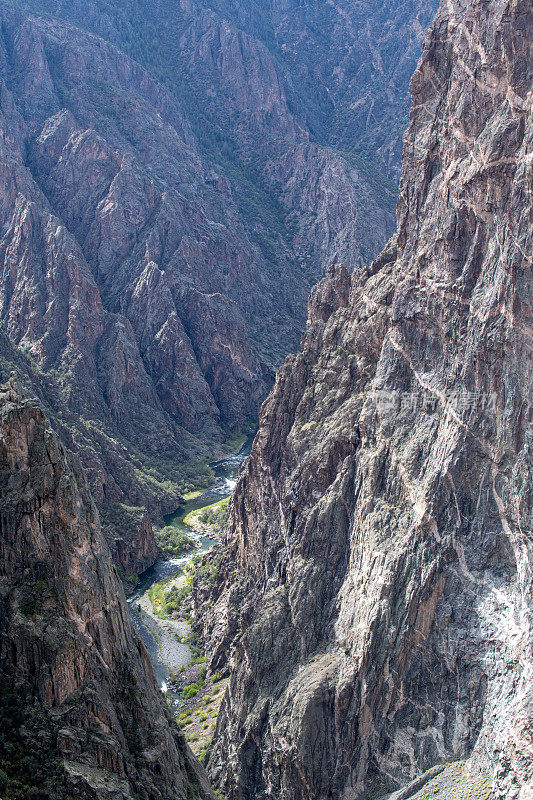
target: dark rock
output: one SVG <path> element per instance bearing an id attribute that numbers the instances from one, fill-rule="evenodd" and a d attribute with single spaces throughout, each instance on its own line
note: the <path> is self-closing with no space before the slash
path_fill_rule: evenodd
<path id="1" fill-rule="evenodd" d="M 120 800 L 134 798 L 214 798 L 202 768 L 190 752 L 158 688 L 150 660 L 135 631 L 79 460 L 64 450 L 35 401 L 23 400 L 12 382 L 0 391 L 0 760 L 8 778 L 6 798 L 26 796 L 46 798 L 78 797 Z"/>
<path id="2" fill-rule="evenodd" d="M 393 229 L 398 147 L 407 114 L 407 84 L 433 4 L 395 0 L 382 11 L 375 3 L 303 5 L 295 2 L 249 7 L 236 0 L 222 4 L 168 1 L 108 4 L 107 0 L 16 0 L 1 3 L 0 154 L 0 322 L 11 340 L 43 370 L 58 403 L 47 408 L 58 431 L 81 456 L 98 505 L 106 520 L 110 506 L 145 507 L 154 521 L 176 508 L 182 490 L 209 477 L 204 458 L 221 453 L 222 439 L 247 427 L 272 384 L 275 371 L 302 333 L 308 287 L 337 256 L 351 271 L 371 262 Z M 149 552 L 132 531 L 131 552 Z"/>

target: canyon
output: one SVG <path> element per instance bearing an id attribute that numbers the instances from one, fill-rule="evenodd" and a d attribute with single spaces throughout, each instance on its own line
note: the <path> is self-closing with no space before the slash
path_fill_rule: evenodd
<path id="1" fill-rule="evenodd" d="M 173 798 L 215 800 L 202 767 L 191 754 L 159 691 L 148 655 L 137 636 L 99 521 L 98 515 L 78 459 L 64 450 L 35 400 L 23 400 L 15 380 L 0 391 L 0 455 L 2 535 L 0 541 L 0 761 L 4 782 L 9 779 L 7 796 L 64 799 L 73 797 L 121 800 Z"/>
<path id="2" fill-rule="evenodd" d="M 392 231 L 401 135 L 407 118 L 409 80 L 434 5 L 395 0 L 386 14 L 367 1 L 355 9 L 344 3 L 305 8 L 294 2 L 274 6 L 133 0 L 114 2 L 5 1 L 0 4 L 1 131 L 0 264 L 1 271 L 0 322 L 6 341 L 2 378 L 17 370 L 27 390 L 38 395 L 61 438 L 81 456 L 116 561 L 124 574 L 140 573 L 154 561 L 157 552 L 151 528 L 177 507 L 185 491 L 210 483 L 209 459 L 223 455 L 225 442 L 250 429 L 284 356 L 296 348 L 304 325 L 307 292 L 338 252 L 356 270 L 377 254 Z M 11 344 L 26 358 L 23 370 Z"/>
<path id="3" fill-rule="evenodd" d="M 533 517 L 532 513 L 533 11 L 530 0 L 441 0 L 439 8 L 416 0 L 300 2 L 296 0 L 119 0 L 3 0 L 0 7 L 0 490 L 0 795 L 6 800 L 380 800 L 533 800 Z M 212 460 L 239 448 L 259 409 L 259 427 L 238 477 L 221 540 L 179 574 L 159 560 L 153 573 L 171 581 L 146 596 L 158 550 L 152 525 L 184 525 L 218 470 Z M 123 592 L 145 571 L 132 602 L 150 632 L 153 663 L 172 648 L 160 639 L 192 624 L 173 667 L 156 674 Z M 157 684 L 172 678 L 173 694 L 165 697 Z M 164 615 L 168 590 L 174 592 L 174 610 Z"/>

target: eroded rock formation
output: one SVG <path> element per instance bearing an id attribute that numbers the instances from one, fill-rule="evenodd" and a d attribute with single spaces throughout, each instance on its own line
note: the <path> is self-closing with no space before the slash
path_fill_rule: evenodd
<path id="1" fill-rule="evenodd" d="M 231 668 L 231 679 L 208 758 L 208 770 L 231 799 L 346 800 L 384 795 L 440 762 L 466 758 L 465 774 L 486 776 L 493 798 L 526 800 L 533 796 L 532 477 L 532 156 L 533 10 L 529 0 L 443 0 L 411 84 L 412 111 L 405 139 L 396 236 L 368 270 L 352 275 L 339 265 L 313 290 L 301 353 L 288 358 L 261 413 L 260 429 L 232 502 L 224 556 L 210 586 L 196 586 L 197 624 L 212 654 L 212 669 Z M 461 797 L 444 788 L 439 797 Z M 419 797 L 415 783 L 406 795 Z"/>
<path id="2" fill-rule="evenodd" d="M 132 799 L 213 798 L 204 772 L 188 748 L 159 691 L 150 660 L 135 631 L 79 460 L 64 450 L 35 401 L 23 401 L 13 384 L 0 391 L 0 756 L 2 775 L 2 797 Z"/>
<path id="3" fill-rule="evenodd" d="M 283 255 L 275 233 L 281 227 L 290 250 L 315 278 L 320 278 L 336 252 L 352 270 L 375 257 L 394 228 L 395 181 L 399 172 L 402 138 L 408 111 L 408 84 L 420 52 L 421 42 L 435 12 L 436 2 L 392 0 L 383 6 L 369 0 L 304 3 L 294 0 L 272 3 L 237 0 L 185 0 L 110 4 L 102 0 L 13 0 L 14 4 L 67 19 L 118 45 L 174 89 L 202 142 L 221 165 L 230 154 L 229 182 L 246 226 L 265 243 L 278 262 Z M 283 268 L 292 271 L 295 265 L 283 263 Z M 236 182 L 236 167 L 244 171 Z"/>

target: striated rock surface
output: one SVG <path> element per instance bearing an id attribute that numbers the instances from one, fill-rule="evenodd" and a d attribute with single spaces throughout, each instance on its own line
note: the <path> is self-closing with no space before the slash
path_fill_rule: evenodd
<path id="1" fill-rule="evenodd" d="M 210 477 L 202 458 L 219 446 L 226 430 L 239 431 L 255 413 L 270 379 L 270 367 L 250 341 L 250 327 L 259 307 L 267 318 L 272 296 L 263 255 L 248 239 L 227 185 L 201 160 L 193 134 L 176 100 L 131 59 L 112 46 L 66 24 L 40 19 L 1 5 L 0 159 L 3 179 L 0 194 L 0 321 L 10 340 L 47 375 L 56 403 L 48 408 L 69 445 L 81 454 L 112 543 L 116 539 L 127 542 L 130 552 L 118 561 L 123 571 L 138 572 L 153 563 L 156 545 L 148 525 L 136 526 L 125 537 L 126 506 L 157 519 L 177 508 L 182 488 Z M 286 350 L 273 335 L 273 352 Z"/>
<path id="2" fill-rule="evenodd" d="M 292 272 L 296 265 L 286 262 L 287 253 L 303 262 L 308 274 L 320 278 L 336 253 L 353 269 L 374 258 L 394 229 L 394 207 L 402 137 L 408 113 L 408 83 L 419 55 L 421 42 L 436 8 L 436 2 L 392 0 L 383 7 L 369 0 L 304 3 L 289 0 L 279 3 L 190 0 L 108 4 L 105 0 L 68 0 L 10 0 L 13 4 L 69 20 L 118 45 L 173 89 L 204 148 L 225 171 L 246 228 L 268 257 Z"/>
<path id="3" fill-rule="evenodd" d="M 0 391 L 0 761 L 3 775 L 2 796 L 64 799 L 74 796 L 102 800 L 214 798 L 203 769 L 191 754 L 160 693 L 148 656 L 135 631 L 79 460 L 64 450 L 35 401 L 24 401 L 12 383 Z"/>
<path id="4" fill-rule="evenodd" d="M 394 800 L 426 797 L 429 790 L 445 800 L 468 796 L 528 800 L 533 796 L 532 477 L 532 331 L 533 181 L 532 162 L 533 10 L 529 0 L 443 0 L 411 84 L 412 110 L 404 146 L 397 233 L 371 267 L 352 276 L 338 264 L 313 292 L 301 352 L 288 358 L 261 413 L 260 429 L 234 495 L 222 561 L 213 565 L 211 581 L 194 589 L 198 628 L 212 654 L 211 669 L 230 669 L 230 681 L 208 757 L 208 771 L 230 800 L 305 800 L 360 800 L 398 790 Z M 453 760 L 459 766 L 419 778 L 421 772 Z"/>

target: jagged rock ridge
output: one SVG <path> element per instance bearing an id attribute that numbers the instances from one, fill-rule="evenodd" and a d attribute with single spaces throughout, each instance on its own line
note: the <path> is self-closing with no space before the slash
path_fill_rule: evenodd
<path id="1" fill-rule="evenodd" d="M 190 752 L 159 691 L 149 658 L 134 628 L 79 460 L 64 450 L 35 401 L 24 401 L 12 383 L 0 391 L 0 755 L 2 796 L 65 800 L 74 796 L 102 800 L 214 798 L 202 768 Z"/>
<path id="2" fill-rule="evenodd" d="M 532 358 L 531 347 L 533 192 L 532 154 L 533 10 L 529 0 L 443 0 L 411 84 L 412 108 L 404 149 L 396 236 L 365 274 L 352 275 L 338 265 L 313 292 L 301 353 L 288 358 L 264 407 L 252 453 L 238 484 L 230 514 L 225 553 L 211 586 L 196 586 L 198 627 L 212 653 L 212 669 L 231 668 L 231 679 L 208 758 L 208 770 L 232 800 L 259 800 L 274 796 L 288 800 L 351 800 L 386 794 L 437 764 L 465 758 L 461 779 L 480 775 L 484 797 L 529 799 L 533 796 L 532 479 Z M 467 790 L 443 785 L 439 797 L 455 800 Z M 418 783 L 400 796 L 424 797 Z"/>
<path id="3" fill-rule="evenodd" d="M 201 161 L 192 132 L 176 100 L 134 62 L 111 45 L 59 22 L 40 20 L 2 6 L 0 119 L 3 180 L 0 205 L 0 320 L 7 335 L 47 376 L 55 401 L 47 406 L 67 443 L 81 454 L 106 523 L 118 562 L 126 572 L 140 572 L 154 562 L 156 550 L 144 506 L 155 520 L 178 507 L 181 486 L 210 475 L 200 460 L 221 442 L 223 428 L 237 430 L 254 414 L 265 390 L 270 368 L 251 345 L 247 326 L 254 315 L 254 302 L 264 309 L 271 301 L 271 288 L 258 285 L 262 277 L 248 265 L 265 261 L 247 238 L 225 181 Z M 247 322 L 234 297 L 242 298 L 251 291 Z M 111 522 L 126 507 L 136 507 L 135 518 Z M 136 535 L 119 535 L 125 527 Z"/>

